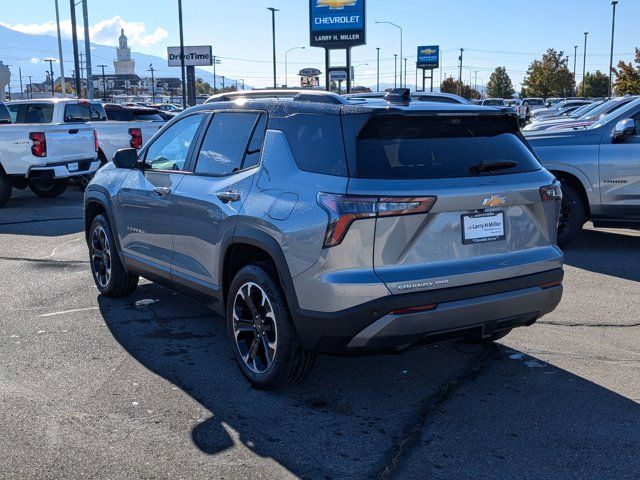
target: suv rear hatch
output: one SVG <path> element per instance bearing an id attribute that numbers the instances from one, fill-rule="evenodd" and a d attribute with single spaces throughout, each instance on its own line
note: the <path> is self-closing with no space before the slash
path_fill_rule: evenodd
<path id="1" fill-rule="evenodd" d="M 355 138 L 349 139 L 347 132 L 357 121 L 344 115 L 346 145 L 350 161 L 350 178 L 348 196 L 378 199 L 373 258 L 374 270 L 393 294 L 438 289 L 486 282 L 547 271 L 561 266 L 562 254 L 555 245 L 556 229 L 561 193 L 552 175 L 542 168 L 519 132 L 516 117 L 502 112 L 470 111 L 423 112 L 392 110 L 387 113 L 372 115 Z"/>

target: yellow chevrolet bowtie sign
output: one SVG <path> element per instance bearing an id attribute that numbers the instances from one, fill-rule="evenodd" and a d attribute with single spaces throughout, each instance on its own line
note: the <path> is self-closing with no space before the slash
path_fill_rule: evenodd
<path id="1" fill-rule="evenodd" d="M 331 9 L 342 9 L 348 6 L 355 6 L 358 0 L 317 0 L 317 7 L 328 7 Z"/>

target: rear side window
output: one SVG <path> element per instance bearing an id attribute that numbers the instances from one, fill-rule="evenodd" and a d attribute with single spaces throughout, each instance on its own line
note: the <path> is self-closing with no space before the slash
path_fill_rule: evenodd
<path id="1" fill-rule="evenodd" d="M 540 164 L 515 131 L 509 120 L 499 117 L 423 117 L 392 115 L 386 115 L 373 118 L 358 135 L 356 177 L 376 179 L 431 179 L 468 177 L 480 174 L 509 174 L 539 170 Z"/>
<path id="2" fill-rule="evenodd" d="M 230 113 L 216 113 L 207 129 L 197 160 L 195 173 L 219 176 L 228 175 L 242 169 L 248 145 L 260 115 L 255 113 L 228 112 Z"/>
<path id="3" fill-rule="evenodd" d="M 125 109 L 121 107 L 107 107 L 105 108 L 108 120 L 113 121 L 133 121 L 133 117 L 130 112 Z"/>
<path id="4" fill-rule="evenodd" d="M 347 176 L 347 171 L 343 138 L 340 117 L 336 115 L 306 114 L 296 114 L 289 117 L 279 125 L 286 136 L 298 166 L 302 170 L 310 172 L 336 176 Z"/>
<path id="5" fill-rule="evenodd" d="M 148 109 L 143 110 L 139 110 L 133 109 L 131 113 L 133 114 L 133 118 L 137 121 L 163 121 L 162 117 L 156 111 Z"/>
<path id="6" fill-rule="evenodd" d="M 21 123 L 19 124 L 30 123 L 37 124 L 52 123 L 53 117 L 54 104 L 41 103 L 43 104 L 19 104 L 7 105 L 14 123 Z"/>
<path id="7" fill-rule="evenodd" d="M 80 104 L 68 104 L 65 106 L 64 117 L 64 121 L 67 123 L 81 122 L 98 121 L 106 121 L 106 116 L 103 107 L 95 104 L 85 103 Z"/>

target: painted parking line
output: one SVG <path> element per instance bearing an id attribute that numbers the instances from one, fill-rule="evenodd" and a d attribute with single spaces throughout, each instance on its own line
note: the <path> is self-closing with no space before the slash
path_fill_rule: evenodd
<path id="1" fill-rule="evenodd" d="M 74 309 L 63 311 L 57 312 L 53 312 L 39 315 L 39 317 L 48 317 L 62 315 L 70 313 L 73 313 L 87 311 L 97 310 L 100 308 L 98 307 L 89 307 L 87 308 Z"/>

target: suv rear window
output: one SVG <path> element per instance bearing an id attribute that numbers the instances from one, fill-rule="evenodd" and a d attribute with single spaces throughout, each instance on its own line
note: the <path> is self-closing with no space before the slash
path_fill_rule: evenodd
<path id="1" fill-rule="evenodd" d="M 278 123 L 279 127 L 285 134 L 299 168 L 304 171 L 335 176 L 347 176 L 347 170 L 340 115 L 305 114 L 295 114 Z"/>
<path id="2" fill-rule="evenodd" d="M 64 121 L 67 123 L 81 122 L 98 121 L 106 121 L 106 114 L 103 107 L 100 105 L 88 103 L 70 103 L 65 106 L 64 117 Z"/>
<path id="3" fill-rule="evenodd" d="M 481 174 L 509 174 L 540 170 L 539 162 L 521 139 L 512 124 L 513 120 L 502 117 L 422 117 L 395 115 L 375 116 L 360 132 L 357 144 L 356 177 L 375 179 L 432 179 L 468 177 L 479 174 L 476 167 L 480 167 Z M 491 170 L 488 166 L 497 164 L 501 167 Z"/>

